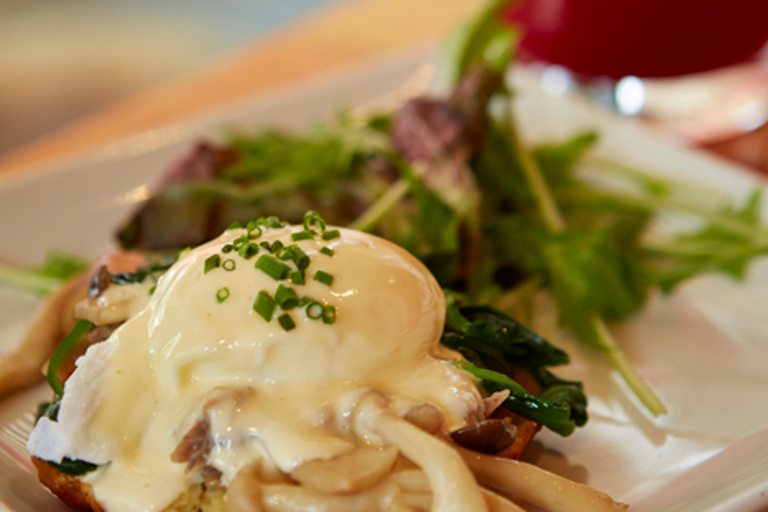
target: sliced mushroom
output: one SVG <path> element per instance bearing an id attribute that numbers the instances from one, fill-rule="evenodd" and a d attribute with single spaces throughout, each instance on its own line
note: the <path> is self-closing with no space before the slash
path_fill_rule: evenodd
<path id="1" fill-rule="evenodd" d="M 302 486 L 280 485 L 265 485 L 261 488 L 263 509 L 270 512 L 385 512 L 401 491 L 395 484 L 385 483 L 353 495 L 331 495 L 318 492 Z"/>
<path id="2" fill-rule="evenodd" d="M 303 464 L 291 472 L 291 476 L 298 482 L 307 487 L 326 494 L 348 494 L 360 492 L 374 485 L 390 472 L 398 456 L 398 450 L 392 446 L 383 448 L 365 447 L 358 448 L 329 460 L 313 460 Z"/>
<path id="3" fill-rule="evenodd" d="M 185 470 L 188 473 L 203 466 L 207 462 L 207 457 L 213 447 L 213 441 L 210 434 L 210 424 L 206 416 L 196 423 L 183 437 L 171 455 L 171 461 L 175 463 L 187 463 Z"/>
<path id="4" fill-rule="evenodd" d="M 435 405 L 428 403 L 422 403 L 416 405 L 409 410 L 404 417 L 405 420 L 414 425 L 429 433 L 435 433 L 439 431 L 444 422 L 443 413 Z"/>
<path id="5" fill-rule="evenodd" d="M 477 452 L 493 455 L 503 451 L 513 443 L 517 433 L 517 427 L 502 419 L 489 419 L 451 432 L 450 437 L 459 445 Z"/>
<path id="6" fill-rule="evenodd" d="M 531 464 L 485 455 L 459 448 L 459 452 L 473 472 L 479 484 L 498 490 L 511 499 L 522 501 L 551 512 L 624 512 L 629 506 L 614 501 L 608 496 L 586 485 L 571 481 Z"/>

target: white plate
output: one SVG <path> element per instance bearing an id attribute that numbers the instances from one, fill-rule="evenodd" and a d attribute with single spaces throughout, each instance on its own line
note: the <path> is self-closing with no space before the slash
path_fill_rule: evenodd
<path id="1" fill-rule="evenodd" d="M 544 467 L 597 488 L 633 505 L 633 511 L 752 511 L 768 505 L 768 402 L 768 311 L 768 265 L 757 264 L 746 283 L 736 284 L 717 277 L 696 280 L 671 299 L 655 298 L 648 309 L 615 331 L 630 359 L 667 404 L 671 413 L 658 419 L 648 418 L 632 401 L 601 358 L 580 348 L 557 332 L 545 317 L 537 328 L 571 353 L 574 363 L 559 373 L 585 382 L 590 401 L 591 422 L 567 440 L 542 432 L 527 457 Z M 147 186 L 175 156 L 201 135 L 220 136 L 224 127 L 247 128 L 270 124 L 297 127 L 332 115 L 338 107 L 375 102 L 408 81 L 431 54 L 426 48 L 321 79 L 310 85 L 215 111 L 191 121 L 144 133 L 86 155 L 25 176 L 0 178 L 0 259 L 24 263 L 39 262 L 52 247 L 90 257 L 109 247 L 111 231 L 133 203 L 147 196 Z M 595 109 L 573 98 L 545 98 L 525 77 L 520 77 L 519 112 L 526 136 L 532 139 L 563 138 L 582 128 L 597 128 L 602 135 L 600 153 L 675 178 L 711 185 L 735 198 L 743 198 L 757 180 L 741 169 L 657 137 L 628 121 Z M 24 447 L 35 404 L 50 395 L 42 384 L 0 402 L 0 510 L 19 512 L 68 510 L 38 486 Z M 0 353 L 17 339 L 35 301 L 0 289 Z"/>

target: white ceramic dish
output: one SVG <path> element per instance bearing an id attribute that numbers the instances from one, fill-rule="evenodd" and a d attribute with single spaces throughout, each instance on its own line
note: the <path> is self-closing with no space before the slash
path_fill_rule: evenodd
<path id="1" fill-rule="evenodd" d="M 629 503 L 636 512 L 754 511 L 768 505 L 768 405 L 768 310 L 768 265 L 756 264 L 746 283 L 735 284 L 718 277 L 697 280 L 671 299 L 655 298 L 647 310 L 616 330 L 629 357 L 670 408 L 669 415 L 655 419 L 647 417 L 628 397 L 600 357 L 582 350 L 552 327 L 551 319 L 543 318 L 537 328 L 572 354 L 573 363 L 560 374 L 585 381 L 590 399 L 591 421 L 568 440 L 544 432 L 533 445 L 527 457 L 546 468 L 591 485 Z M 420 65 L 432 57 L 427 48 L 326 77 L 307 86 L 227 107 L 190 121 L 147 132 L 38 172 L 0 178 L 0 259 L 31 264 L 41 260 L 52 247 L 90 257 L 109 247 L 111 231 L 132 204 L 147 196 L 147 186 L 175 156 L 199 136 L 219 136 L 224 128 L 247 128 L 274 123 L 293 128 L 332 115 L 339 106 L 359 105 L 377 101 L 412 78 Z M 597 110 L 573 98 L 546 98 L 522 76 L 518 111 L 527 137 L 532 139 L 563 138 L 582 128 L 597 128 L 602 135 L 600 153 L 679 179 L 708 185 L 741 199 L 758 181 L 743 170 L 659 138 L 631 122 Z M 39 486 L 24 447 L 35 404 L 47 398 L 50 392 L 42 385 L 0 400 L 0 511 L 19 512 L 68 510 Z M 0 355 L 17 340 L 36 301 L 23 295 L 0 288 Z"/>

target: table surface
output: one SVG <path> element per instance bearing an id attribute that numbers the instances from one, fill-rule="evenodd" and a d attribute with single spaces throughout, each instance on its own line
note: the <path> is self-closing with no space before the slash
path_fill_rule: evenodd
<path id="1" fill-rule="evenodd" d="M 346 0 L 323 9 L 311 16 L 252 43 L 212 65 L 164 85 L 136 94 L 0 157 L 0 172 L 24 173 L 61 158 L 75 155 L 123 137 L 168 123 L 246 96 L 300 82 L 320 73 L 418 44 L 439 41 L 462 19 L 476 11 L 486 1 L 480 0 Z M 768 174 L 768 127 L 764 127 L 732 140 L 711 144 L 705 149 Z"/>

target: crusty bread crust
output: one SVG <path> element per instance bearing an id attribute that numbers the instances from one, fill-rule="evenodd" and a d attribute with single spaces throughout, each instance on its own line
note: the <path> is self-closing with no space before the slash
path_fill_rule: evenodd
<path id="1" fill-rule="evenodd" d="M 91 485 L 81 481 L 78 477 L 65 474 L 59 471 L 45 461 L 36 457 L 32 457 L 32 461 L 37 470 L 39 480 L 55 495 L 70 507 L 81 510 L 90 510 L 94 512 L 105 512 L 95 499 Z"/>
<path id="2" fill-rule="evenodd" d="M 62 473 L 43 460 L 33 457 L 32 461 L 37 469 L 40 481 L 55 495 L 70 507 L 81 510 L 96 512 L 107 512 L 95 499 L 91 485 L 82 481 L 77 477 Z M 207 486 L 203 483 L 191 487 L 162 512 L 227 512 L 225 497 L 226 489 L 219 486 Z"/>

